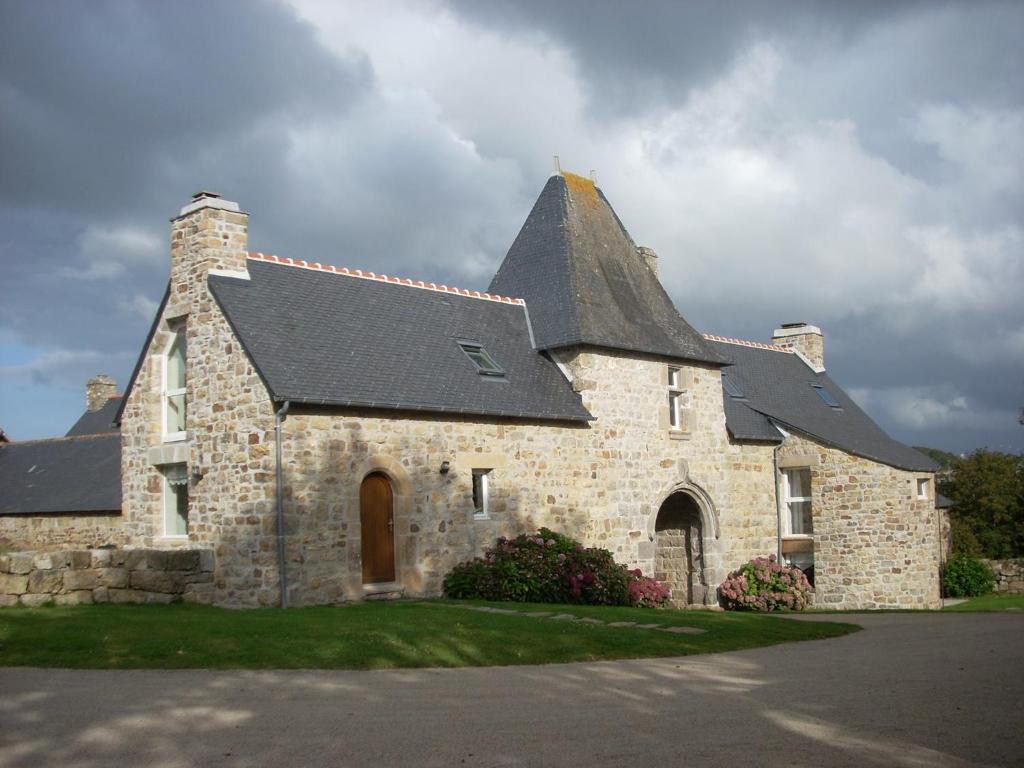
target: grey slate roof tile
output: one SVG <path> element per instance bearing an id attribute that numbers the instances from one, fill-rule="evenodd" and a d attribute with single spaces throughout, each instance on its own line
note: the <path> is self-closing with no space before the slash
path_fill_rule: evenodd
<path id="1" fill-rule="evenodd" d="M 736 400 L 724 392 L 728 428 L 736 439 L 767 439 L 757 436 L 768 432 L 748 411 L 760 415 L 765 422 L 770 418 L 786 428 L 795 430 L 853 454 L 895 467 L 915 471 L 933 472 L 939 467 L 930 458 L 888 436 L 826 373 L 815 373 L 795 354 L 716 341 L 711 341 L 719 353 L 731 361 L 726 374 L 737 382 L 747 399 L 743 401 Z M 812 383 L 822 386 L 840 403 L 841 409 L 828 406 L 814 390 Z"/>
<path id="2" fill-rule="evenodd" d="M 121 508 L 121 443 L 119 434 L 98 435 L 19 442 L 0 445 L 0 514 L 82 513 L 93 512 L 119 512 Z"/>
<path id="3" fill-rule="evenodd" d="M 114 423 L 121 405 L 121 396 L 109 398 L 103 406 L 95 411 L 85 411 L 66 434 L 67 437 L 114 433 L 118 432 L 118 426 Z"/>
<path id="4" fill-rule="evenodd" d="M 315 270 L 249 260 L 249 280 L 212 275 L 209 279 L 211 290 L 275 400 L 306 403 L 574 421 L 585 421 L 592 418 L 557 366 L 532 347 L 526 310 L 521 306 Z M 501 378 L 481 375 L 459 346 L 457 340 L 479 342 L 507 373 Z"/>
<path id="5" fill-rule="evenodd" d="M 529 306 L 538 349 L 551 349 L 582 344 L 720 364 L 721 360 L 715 351 L 679 314 L 652 269 L 636 252 L 636 247 L 602 192 L 589 180 L 569 173 L 550 177 L 490 285 L 489 292 L 524 298 Z"/>

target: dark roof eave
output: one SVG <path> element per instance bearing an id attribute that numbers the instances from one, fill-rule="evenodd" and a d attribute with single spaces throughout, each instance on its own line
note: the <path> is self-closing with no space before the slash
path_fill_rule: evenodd
<path id="1" fill-rule="evenodd" d="M 273 398 L 274 402 L 283 402 L 288 401 L 294 404 L 339 407 L 356 407 L 396 411 L 409 411 L 439 413 L 472 416 L 486 416 L 529 420 L 564 421 L 586 423 L 597 419 L 583 408 L 585 415 L 543 414 L 532 412 L 473 409 L 454 409 L 450 407 L 427 404 L 403 403 L 378 401 L 323 399 L 280 395 Z"/>
<path id="2" fill-rule="evenodd" d="M 70 511 L 63 508 L 43 508 L 24 511 L 0 511 L 0 517 L 47 515 L 88 516 L 123 516 L 123 510 L 119 508 L 117 509 L 112 509 L 105 507 L 99 507 L 97 508 L 88 508 L 78 509 Z"/>
<path id="3" fill-rule="evenodd" d="M 788 431 L 800 433 L 830 447 L 835 448 L 844 452 L 873 462 L 905 471 L 933 473 L 937 471 L 937 465 L 933 468 L 928 468 L 922 465 L 915 466 L 884 459 L 866 452 L 849 447 L 823 437 L 807 430 L 790 424 L 776 417 L 762 411 L 758 412 L 781 425 Z M 922 453 L 922 458 L 929 461 L 926 457 Z"/>

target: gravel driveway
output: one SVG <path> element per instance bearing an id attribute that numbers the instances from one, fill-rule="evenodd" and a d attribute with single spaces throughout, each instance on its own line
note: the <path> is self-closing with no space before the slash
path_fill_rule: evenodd
<path id="1" fill-rule="evenodd" d="M 0 668 L 0 766 L 376 766 L 699 766 L 911 766 L 1024 765 L 1024 614 L 864 614 L 835 618 L 860 623 L 866 630 L 842 638 L 690 658 L 548 666 L 375 672 L 74 671 Z"/>

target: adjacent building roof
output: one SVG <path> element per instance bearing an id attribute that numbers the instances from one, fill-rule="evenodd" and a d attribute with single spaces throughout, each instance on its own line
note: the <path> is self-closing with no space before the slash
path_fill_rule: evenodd
<path id="1" fill-rule="evenodd" d="M 211 290 L 274 400 L 315 404 L 445 412 L 583 422 L 592 418 L 557 366 L 533 347 L 528 314 L 522 302 L 340 270 L 288 260 L 285 266 L 255 253 L 248 263 L 249 280 L 214 275 L 209 278 Z M 481 345 L 505 375 L 483 375 L 458 342 Z"/>
<path id="2" fill-rule="evenodd" d="M 121 403 L 121 396 L 116 396 L 108 399 L 101 408 L 94 411 L 86 410 L 66 434 L 67 437 L 100 434 L 116 433 L 119 429 L 115 422 Z"/>
<path id="3" fill-rule="evenodd" d="M 84 513 L 99 512 L 119 512 L 121 508 L 121 459 L 120 436 L 116 434 L 98 435 L 0 444 L 0 514 Z"/>
<path id="4" fill-rule="evenodd" d="M 681 317 L 645 258 L 638 254 L 636 246 L 600 189 L 589 179 L 567 173 L 551 176 L 487 290 L 497 293 L 522 297 L 527 302 L 538 348 L 551 349 L 575 345 L 590 345 L 712 363 L 722 362 L 716 351 Z"/>
<path id="5" fill-rule="evenodd" d="M 724 374 L 736 382 L 744 397 L 736 398 L 723 391 L 728 429 L 735 439 L 781 441 L 781 436 L 771 425 L 772 421 L 847 452 L 901 469 L 932 472 L 939 468 L 932 459 L 888 436 L 825 372 L 815 374 L 798 355 L 764 345 L 710 341 L 718 353 L 732 362 Z M 821 388 L 838 403 L 838 407 L 830 406 L 816 388 Z"/>

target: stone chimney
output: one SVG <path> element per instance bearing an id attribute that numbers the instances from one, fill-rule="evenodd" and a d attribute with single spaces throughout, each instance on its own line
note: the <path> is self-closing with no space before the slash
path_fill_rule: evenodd
<path id="1" fill-rule="evenodd" d="M 794 351 L 801 355 L 814 371 L 819 373 L 825 371 L 823 336 L 822 332 L 818 327 L 801 322 L 783 324 L 773 332 L 772 343 L 777 346 Z"/>
<path id="2" fill-rule="evenodd" d="M 636 251 L 639 257 L 644 261 L 645 261 L 655 275 L 656 277 L 658 274 L 658 257 L 655 251 L 649 247 L 637 246 Z"/>
<path id="3" fill-rule="evenodd" d="M 96 411 L 103 407 L 110 398 L 117 395 L 117 385 L 115 380 L 111 376 L 104 374 L 100 374 L 88 380 L 86 387 L 86 409 L 90 412 Z"/>
<path id="4" fill-rule="evenodd" d="M 188 294 L 192 286 L 205 285 L 207 275 L 213 270 L 247 278 L 248 215 L 240 210 L 237 203 L 225 200 L 215 193 L 203 191 L 195 194 L 190 202 L 182 208 L 178 217 L 172 219 L 171 244 L 171 267 L 172 303 L 190 303 Z"/>

